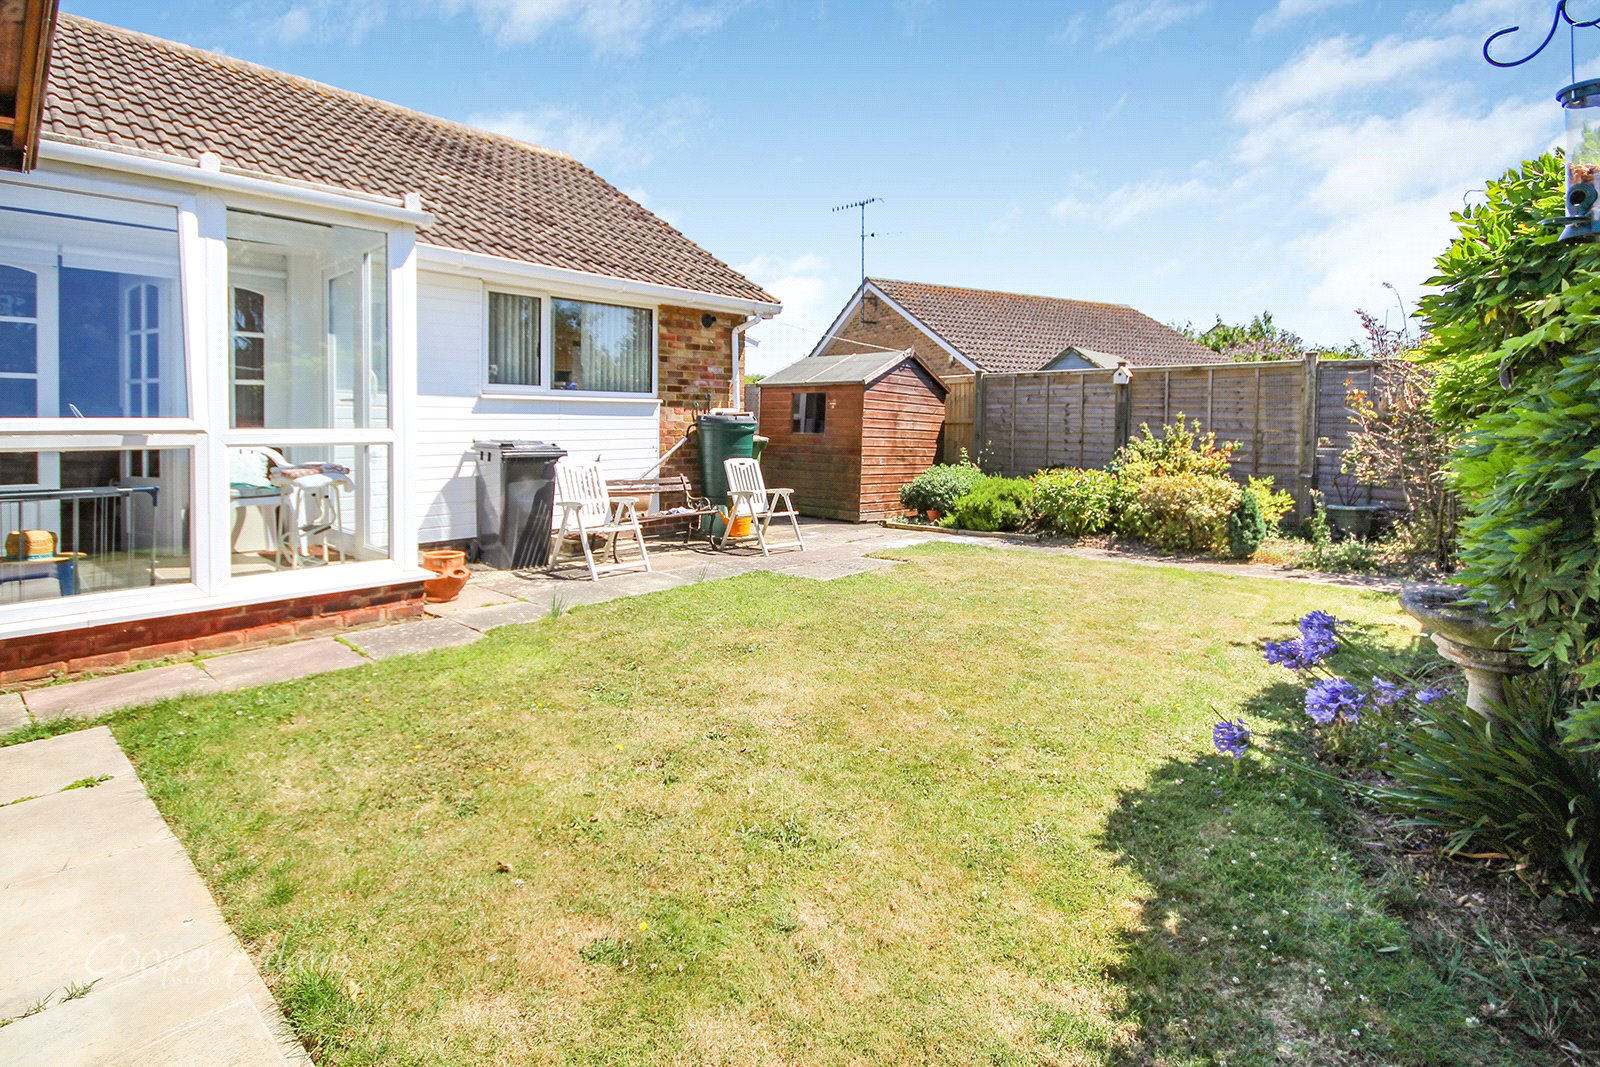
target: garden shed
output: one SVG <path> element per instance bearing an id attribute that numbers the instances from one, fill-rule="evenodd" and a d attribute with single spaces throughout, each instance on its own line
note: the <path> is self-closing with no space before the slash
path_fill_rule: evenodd
<path id="1" fill-rule="evenodd" d="M 804 514 L 850 521 L 870 521 L 900 515 L 899 489 L 939 458 L 947 389 L 913 350 L 804 358 L 760 382 L 759 432 L 770 440 L 762 461 L 768 485 L 793 487 L 795 503 Z"/>

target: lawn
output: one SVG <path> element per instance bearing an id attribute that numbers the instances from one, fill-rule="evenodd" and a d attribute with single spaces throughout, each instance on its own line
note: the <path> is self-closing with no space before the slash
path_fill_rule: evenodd
<path id="1" fill-rule="evenodd" d="M 1332 829 L 1304 775 L 1231 766 L 1209 750 L 1215 715 L 1240 713 L 1265 729 L 1294 696 L 1257 648 L 1313 607 L 1407 634 L 1391 598 L 1354 591 L 970 546 L 936 545 L 896 552 L 902 566 L 827 583 L 763 573 L 582 609 L 492 634 L 477 645 L 232 695 L 175 700 L 115 717 L 112 726 L 319 1063 L 787 1063 L 1522 1063 L 1432 969 L 1362 875 L 1360 850 Z"/>

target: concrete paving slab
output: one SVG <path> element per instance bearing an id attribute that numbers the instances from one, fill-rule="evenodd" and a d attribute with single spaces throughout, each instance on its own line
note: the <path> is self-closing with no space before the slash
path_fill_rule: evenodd
<path id="1" fill-rule="evenodd" d="M 96 786 L 51 793 L 0 808 L 0 888 L 0 900 L 16 892 L 24 881 L 53 875 L 127 849 L 152 843 L 169 836 L 164 825 L 147 817 L 143 789 L 132 775 L 121 775 Z M 94 777 L 91 770 L 77 777 Z"/>
<path id="2" fill-rule="evenodd" d="M 188 954 L 163 958 L 133 977 L 98 984 L 80 1000 L 54 1003 L 41 1012 L 0 1029 L 0 1059 L 10 1067 L 91 1067 L 95 1065 L 205 1065 L 209 1067 L 259 1067 L 293 1064 L 310 1067 L 311 1060 L 294 1042 L 263 985 L 259 993 L 268 1002 L 262 1005 L 248 988 L 261 982 L 245 957 L 242 970 L 230 973 L 218 946 L 209 946 Z"/>
<path id="3" fill-rule="evenodd" d="M 50 781 L 65 775 L 74 780 L 116 770 L 118 776 L 102 785 L 56 793 L 0 808 L 0 944 L 0 1016 L 13 1020 L 0 1029 L 0 1064 L 61 1067 L 96 1064 L 310 1065 L 309 1059 L 291 1036 L 275 1003 L 178 842 L 164 823 L 108 730 L 102 727 L 0 750 L 0 771 L 13 786 L 26 782 L 27 768 L 43 768 Z M 68 983 L 91 984 L 84 996 L 63 1000 Z M 25 1019 L 15 1016 L 48 996 L 46 1007 Z"/>
<path id="4" fill-rule="evenodd" d="M 441 618 L 408 622 L 351 633 L 345 640 L 373 659 L 385 659 L 389 657 L 469 644 L 481 638 L 481 632 L 454 620 Z"/>
<path id="5" fill-rule="evenodd" d="M 789 569 L 784 572 L 797 576 L 825 581 L 893 567 L 898 564 L 894 561 L 860 558 L 851 560 L 821 560 L 802 566 Z"/>
<path id="6" fill-rule="evenodd" d="M 10 907 L 0 918 L 0 940 L 7 948 L 0 956 L 0 1018 L 17 1016 L 29 1005 L 70 983 L 109 982 L 147 967 L 145 946 L 158 945 L 163 953 L 172 957 L 216 941 L 220 931 L 203 920 L 212 901 L 200 880 L 170 878 L 172 867 L 189 863 L 179 844 L 166 835 L 139 848 L 122 851 L 18 884 L 8 891 Z M 117 885 L 116 893 L 106 894 L 106 885 Z"/>
<path id="7" fill-rule="evenodd" d="M 430 603 L 425 606 L 425 610 L 428 614 L 443 617 L 449 617 L 465 611 L 511 602 L 517 599 L 487 582 L 475 579 L 464 586 L 455 600 L 445 603 Z"/>
<path id="8" fill-rule="evenodd" d="M 0 735 L 28 724 L 30 720 L 21 693 L 5 693 L 0 695 Z"/>
<path id="9" fill-rule="evenodd" d="M 454 616 L 452 621 L 481 632 L 487 632 L 498 627 L 508 625 L 535 622 L 550 614 L 550 599 L 547 595 L 542 602 L 517 602 L 480 608 Z"/>
<path id="10" fill-rule="evenodd" d="M 107 776 L 132 778 L 135 771 L 119 747 L 106 745 L 97 730 L 81 730 L 55 737 L 49 747 L 37 748 L 30 744 L 0 748 L 0 805 L 24 796 L 39 796 L 56 792 L 81 778 Z"/>
<path id="11" fill-rule="evenodd" d="M 218 691 L 217 682 L 194 664 L 185 663 L 164 667 L 133 671 L 115 676 L 61 684 L 28 691 L 22 695 L 27 708 L 36 720 L 45 721 L 74 717 L 89 718 L 123 707 L 145 703 L 180 695 Z"/>
<path id="12" fill-rule="evenodd" d="M 290 680 L 316 674 L 356 667 L 369 662 L 364 656 L 332 638 L 318 638 L 310 640 L 211 658 L 202 662 L 203 670 L 225 690 L 235 690 L 252 686 Z"/>

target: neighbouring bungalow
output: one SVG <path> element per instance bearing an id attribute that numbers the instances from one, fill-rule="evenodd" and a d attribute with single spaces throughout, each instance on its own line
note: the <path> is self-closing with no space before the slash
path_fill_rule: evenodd
<path id="1" fill-rule="evenodd" d="M 1226 358 L 1130 307 L 868 277 L 810 355 L 759 382 L 757 405 L 762 433 L 773 440 L 763 461 L 770 481 L 794 487 L 796 505 L 806 514 L 861 522 L 900 515 L 899 488 L 935 461 L 957 459 L 959 439 L 942 440 L 950 384 L 977 374 L 1103 369 L 1224 363 Z"/>
<path id="2" fill-rule="evenodd" d="M 911 349 L 944 378 L 982 373 L 1007 373 L 1065 369 L 1113 369 L 1123 361 L 1133 368 L 1227 362 L 1226 358 L 1129 306 L 868 277 L 858 288 L 810 356 L 822 356 Z"/>
<path id="3" fill-rule="evenodd" d="M 762 462 L 768 484 L 793 488 L 796 505 L 804 514 L 857 522 L 894 518 L 904 513 L 899 494 L 902 486 L 939 459 L 947 388 L 914 351 L 807 357 L 762 380 L 759 389 L 759 432 L 770 440 Z"/>
<path id="4" fill-rule="evenodd" d="M 31 171 L 0 174 L 0 588 L 0 683 L 221 648 L 420 612 L 419 544 L 472 539 L 475 529 L 474 439 L 546 439 L 622 478 L 645 474 L 702 410 L 739 404 L 741 331 L 781 309 L 774 298 L 568 156 L 248 63 L 76 17 L 60 16 L 50 43 L 36 159 L 11 149 L 0 162 Z M 695 474 L 693 444 L 674 455 L 669 471 Z"/>

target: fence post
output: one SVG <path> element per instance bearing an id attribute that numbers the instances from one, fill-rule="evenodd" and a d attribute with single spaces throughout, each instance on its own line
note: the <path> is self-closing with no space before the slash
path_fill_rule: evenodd
<path id="1" fill-rule="evenodd" d="M 1297 482 L 1295 493 L 1297 508 L 1302 516 L 1309 516 L 1311 512 L 1312 493 L 1317 487 L 1317 454 L 1319 401 L 1320 397 L 1318 359 L 1316 353 L 1307 353 L 1303 362 L 1301 425 L 1297 452 Z"/>
<path id="2" fill-rule="evenodd" d="M 974 405 L 973 420 L 973 454 L 969 459 L 981 467 L 987 443 L 986 411 L 987 403 L 987 375 L 981 370 L 975 370 L 973 400 Z"/>
<path id="3" fill-rule="evenodd" d="M 1120 447 L 1128 441 L 1132 433 L 1131 423 L 1132 413 L 1131 382 L 1118 382 L 1114 381 L 1114 407 L 1113 450 Z"/>

